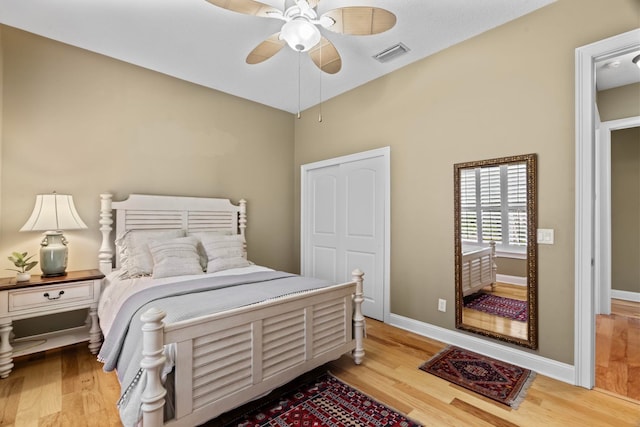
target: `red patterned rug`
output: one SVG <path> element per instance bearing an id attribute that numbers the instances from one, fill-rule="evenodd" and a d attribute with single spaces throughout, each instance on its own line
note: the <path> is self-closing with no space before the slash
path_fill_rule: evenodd
<path id="1" fill-rule="evenodd" d="M 527 311 L 527 301 L 517 300 L 484 293 L 476 293 L 464 298 L 464 304 L 465 308 L 472 309 L 518 321 L 527 321 L 528 316 Z"/>
<path id="2" fill-rule="evenodd" d="M 269 426 L 348 427 L 356 426 L 370 427 L 417 427 L 421 426 L 398 412 L 374 400 L 356 389 L 342 382 L 329 373 L 325 372 L 319 376 L 296 387 L 285 390 L 282 394 L 258 407 L 254 405 L 252 410 L 237 417 L 231 421 L 222 424 L 226 427 L 236 426 L 240 427 Z"/>
<path id="3" fill-rule="evenodd" d="M 449 346 L 418 368 L 432 374 L 506 405 L 515 409 L 523 399 L 527 389 L 535 377 L 535 373 L 528 369 L 523 368 L 453 346 Z"/>

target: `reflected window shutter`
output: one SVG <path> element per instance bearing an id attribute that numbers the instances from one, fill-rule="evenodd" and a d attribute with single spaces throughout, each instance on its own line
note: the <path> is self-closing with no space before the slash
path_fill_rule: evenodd
<path id="1" fill-rule="evenodd" d="M 476 173 L 476 169 L 462 169 L 460 175 L 460 196 L 461 218 L 460 227 L 461 225 L 461 240 L 469 242 L 478 242 L 477 200 Z"/>
<path id="2" fill-rule="evenodd" d="M 483 210 L 482 215 L 482 241 L 486 242 L 494 241 L 499 244 L 502 240 L 502 225 L 501 212 L 499 211 Z"/>
<path id="3" fill-rule="evenodd" d="M 501 191 L 500 170 L 500 166 L 495 167 L 485 167 L 480 170 L 481 201 L 482 208 L 500 208 L 501 204 Z"/>
<path id="4" fill-rule="evenodd" d="M 507 182 L 508 194 L 506 203 L 508 210 L 509 245 L 518 246 L 526 246 L 527 242 L 527 193 L 526 170 L 526 163 L 521 163 L 507 165 Z"/>
<path id="5" fill-rule="evenodd" d="M 484 167 L 480 169 L 480 186 L 482 218 L 481 217 L 482 233 L 482 241 L 487 242 L 494 241 L 498 244 L 502 242 L 502 224 L 501 213 L 502 199 L 500 165 L 492 167 Z"/>

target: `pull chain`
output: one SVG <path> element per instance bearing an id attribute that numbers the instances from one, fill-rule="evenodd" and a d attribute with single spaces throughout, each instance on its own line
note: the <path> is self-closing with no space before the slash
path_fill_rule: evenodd
<path id="1" fill-rule="evenodd" d="M 301 101 L 300 103 L 301 94 L 300 96 L 301 86 L 301 52 L 298 52 L 298 107 L 297 118 L 299 119 L 301 118 L 300 107 Z"/>
<path id="2" fill-rule="evenodd" d="M 319 105 L 319 111 L 318 122 L 322 122 L 322 75 L 323 71 L 322 69 L 323 65 L 322 58 L 322 41 L 321 39 L 320 46 L 319 59 L 320 65 L 319 70 L 320 68 L 319 75 L 319 96 L 320 100 Z"/>

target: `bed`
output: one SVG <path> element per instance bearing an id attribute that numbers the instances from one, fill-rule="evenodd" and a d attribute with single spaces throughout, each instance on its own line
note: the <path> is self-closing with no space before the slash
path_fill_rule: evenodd
<path id="1" fill-rule="evenodd" d="M 477 247 L 471 246 L 469 247 L 463 246 L 462 261 L 462 286 L 463 296 L 467 296 L 477 292 L 491 284 L 493 290 L 495 286 L 497 267 L 495 261 L 495 242 L 490 242 L 489 247 Z"/>
<path id="2" fill-rule="evenodd" d="M 99 252 L 100 270 L 106 275 L 98 312 L 104 339 L 98 358 L 105 363 L 105 370 L 115 370 L 121 383 L 120 415 L 125 426 L 141 423 L 144 427 L 198 425 L 238 406 L 257 398 L 307 372 L 349 352 L 357 365 L 363 360 L 364 319 L 361 308 L 363 300 L 363 272 L 355 270 L 351 282 L 336 284 L 276 271 L 248 262 L 245 234 L 247 223 L 246 201 L 240 200 L 236 206 L 227 199 L 142 195 L 131 195 L 124 201 L 113 201 L 112 194 L 101 194 L 100 227 L 102 242 Z M 148 265 L 150 253 L 152 266 Z"/>

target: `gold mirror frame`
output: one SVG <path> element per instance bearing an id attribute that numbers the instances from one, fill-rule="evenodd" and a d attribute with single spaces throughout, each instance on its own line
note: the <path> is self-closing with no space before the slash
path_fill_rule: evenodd
<path id="1" fill-rule="evenodd" d="M 522 155 L 454 164 L 454 215 L 455 255 L 455 274 L 456 290 L 455 294 L 456 310 L 456 328 L 533 349 L 537 349 L 538 343 L 537 281 L 537 154 Z M 514 337 L 464 324 L 463 319 L 462 259 L 461 220 L 461 192 L 460 188 L 461 178 L 461 169 L 474 168 L 526 162 L 527 200 L 526 208 L 527 214 L 527 290 L 528 312 L 527 339 Z"/>

